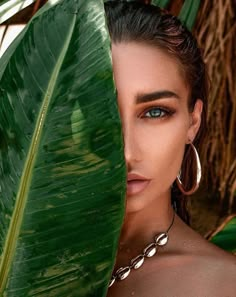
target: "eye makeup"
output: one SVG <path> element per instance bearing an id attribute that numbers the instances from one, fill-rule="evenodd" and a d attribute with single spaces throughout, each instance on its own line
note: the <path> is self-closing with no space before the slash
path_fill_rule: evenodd
<path id="1" fill-rule="evenodd" d="M 147 108 L 140 114 L 140 118 L 150 119 L 154 120 L 155 119 L 160 119 L 172 116 L 176 111 L 175 109 L 167 107 L 157 106 L 152 106 Z"/>

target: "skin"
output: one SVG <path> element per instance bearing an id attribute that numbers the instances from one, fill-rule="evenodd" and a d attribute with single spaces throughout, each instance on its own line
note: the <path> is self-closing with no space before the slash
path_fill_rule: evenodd
<path id="1" fill-rule="evenodd" d="M 171 187 L 180 169 L 184 153 L 184 148 L 189 142 L 194 140 L 201 123 L 202 101 L 198 99 L 191 113 L 187 105 L 190 90 L 184 78 L 177 61 L 172 57 L 154 46 L 134 42 L 112 44 L 112 57 L 115 83 L 118 95 L 118 103 L 121 119 L 124 139 L 126 164 L 128 173 L 136 173 L 150 180 L 147 186 L 138 194 L 126 194 L 126 214 L 120 237 L 119 246 L 114 271 L 129 264 L 130 260 L 135 257 L 152 241 L 155 234 L 165 231 L 169 227 L 173 214 L 171 203 Z M 108 291 L 108 297 L 122 296 L 155 297 L 192 297 L 233 297 L 236 290 L 236 279 L 235 272 L 236 264 L 235 257 L 210 243 L 189 227 L 176 215 L 173 226 L 169 232 L 169 239 L 168 244 L 158 250 L 158 255 L 146 260 L 141 268 L 131 272 L 127 279 L 115 283 Z M 161 91 L 168 91 L 161 98 L 146 102 L 137 103 L 137 96 Z"/>

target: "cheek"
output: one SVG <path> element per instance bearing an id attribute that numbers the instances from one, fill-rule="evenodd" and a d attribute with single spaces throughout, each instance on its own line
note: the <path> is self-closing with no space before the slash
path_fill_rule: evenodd
<path id="1" fill-rule="evenodd" d="M 158 177 L 162 180 L 166 180 L 166 182 L 172 184 L 176 177 L 181 166 L 183 156 L 185 147 L 185 143 L 188 129 L 188 125 L 187 121 L 177 121 L 171 121 L 158 125 L 146 129 L 146 141 L 142 145 L 144 154 L 147 156 L 148 160 L 147 160 L 151 165 L 150 170 L 153 176 Z"/>

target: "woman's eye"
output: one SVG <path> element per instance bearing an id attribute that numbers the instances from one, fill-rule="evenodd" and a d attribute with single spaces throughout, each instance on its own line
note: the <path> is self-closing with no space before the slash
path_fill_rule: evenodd
<path id="1" fill-rule="evenodd" d="M 168 111 L 161 108 L 153 108 L 151 109 L 150 109 L 144 113 L 142 117 L 147 118 L 158 118 L 163 117 L 168 115 L 169 113 Z"/>

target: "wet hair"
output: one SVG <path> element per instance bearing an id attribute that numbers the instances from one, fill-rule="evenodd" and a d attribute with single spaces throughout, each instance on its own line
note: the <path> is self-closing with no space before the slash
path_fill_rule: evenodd
<path id="1" fill-rule="evenodd" d="M 182 74 L 189 88 L 190 92 L 188 102 L 188 107 L 190 112 L 193 110 L 196 100 L 200 98 L 203 102 L 203 108 L 200 128 L 193 142 L 197 149 L 201 146 L 206 130 L 207 104 L 208 88 L 208 79 L 205 64 L 203 60 L 202 53 L 198 46 L 197 42 L 193 35 L 182 24 L 179 19 L 168 12 L 156 6 L 142 3 L 139 1 L 125 2 L 127 1 L 109 1 L 105 3 L 105 10 L 107 18 L 107 23 L 112 43 L 117 44 L 117 43 L 138 42 L 148 44 L 156 47 L 162 50 L 174 58 L 178 62 Z M 195 180 L 195 175 L 196 169 L 194 165 L 193 155 L 190 150 L 190 146 L 186 146 L 186 148 L 181 170 L 181 179 L 186 189 L 191 188 L 192 180 Z M 176 210 L 179 216 L 188 224 L 190 224 L 190 218 L 187 206 L 187 197 L 182 194 L 178 188 L 175 181 L 172 188 L 172 201 L 176 206 Z"/>

